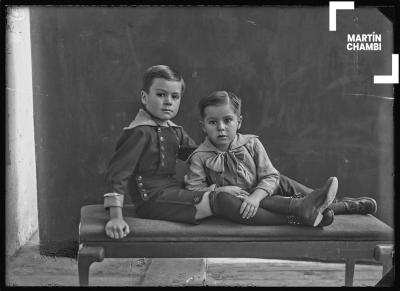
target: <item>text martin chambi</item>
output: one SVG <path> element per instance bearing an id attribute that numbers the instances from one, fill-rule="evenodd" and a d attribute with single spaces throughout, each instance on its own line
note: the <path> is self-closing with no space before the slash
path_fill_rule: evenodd
<path id="1" fill-rule="evenodd" d="M 373 32 L 369 34 L 347 34 L 347 50 L 352 51 L 380 51 L 381 49 L 381 38 L 382 40 L 381 34 L 378 34 L 374 32 Z"/>

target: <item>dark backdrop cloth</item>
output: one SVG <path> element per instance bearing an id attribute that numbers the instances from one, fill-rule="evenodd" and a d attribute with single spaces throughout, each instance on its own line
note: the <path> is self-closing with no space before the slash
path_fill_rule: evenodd
<path id="1" fill-rule="evenodd" d="M 105 187 L 103 178 L 106 167 L 122 128 L 128 125 L 138 111 L 142 74 L 147 67 L 158 64 L 170 65 L 184 75 L 187 87 L 179 113 L 174 122 L 181 124 L 198 143 L 203 139 L 196 106 L 199 99 L 215 90 L 230 90 L 242 97 L 244 121 L 240 132 L 258 135 L 265 146 L 273 165 L 284 174 L 310 187 L 319 187 L 331 175 L 339 178 L 339 196 L 372 196 L 379 202 L 377 216 L 393 227 L 393 85 L 373 85 L 373 76 L 390 74 L 393 45 L 393 24 L 375 7 L 364 7 L 338 12 L 336 31 L 329 31 L 329 6 L 191 7 L 57 7 L 34 6 L 30 7 L 33 74 L 34 112 L 39 212 L 39 229 L 42 252 L 57 255 L 76 254 L 80 206 L 101 202 Z M 382 34 L 382 52 L 346 51 L 347 33 L 373 33 Z"/>

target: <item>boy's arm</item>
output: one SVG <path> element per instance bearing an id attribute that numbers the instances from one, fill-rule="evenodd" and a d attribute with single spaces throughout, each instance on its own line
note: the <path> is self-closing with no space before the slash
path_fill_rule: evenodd
<path id="1" fill-rule="evenodd" d="M 201 159 L 199 154 L 195 153 L 189 160 L 189 169 L 187 173 L 184 178 L 186 189 L 194 191 L 214 191 L 216 187 L 216 184 L 208 185 L 203 161 Z"/>
<path id="2" fill-rule="evenodd" d="M 256 166 L 258 182 L 257 186 L 255 188 L 257 192 L 257 196 L 261 194 L 260 189 L 266 192 L 265 196 L 271 196 L 279 184 L 280 175 L 278 171 L 274 167 L 271 162 L 265 149 L 261 142 L 256 138 L 254 140 L 254 159 Z"/>
<path id="3" fill-rule="evenodd" d="M 105 176 L 108 192 L 104 196 L 104 206 L 107 210 L 110 207 L 123 207 L 124 195 L 126 195 L 128 182 L 130 177 L 135 170 L 141 155 L 147 143 L 145 132 L 138 127 L 134 129 L 125 131 L 119 140 L 117 144 L 116 150 L 109 163 Z"/>
<path id="4" fill-rule="evenodd" d="M 186 161 L 187 159 L 190 155 L 198 146 L 196 142 L 191 138 L 183 128 L 180 128 L 181 138 L 180 146 L 178 152 L 178 158 L 181 160 Z"/>
<path id="5" fill-rule="evenodd" d="M 110 207 L 109 209 L 109 213 L 110 219 L 117 218 L 121 218 L 123 217 L 122 212 L 122 208 L 120 207 Z"/>

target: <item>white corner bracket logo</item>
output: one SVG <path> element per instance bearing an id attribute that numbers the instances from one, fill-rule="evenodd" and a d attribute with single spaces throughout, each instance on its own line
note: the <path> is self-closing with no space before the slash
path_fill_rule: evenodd
<path id="1" fill-rule="evenodd" d="M 376 84 L 395 84 L 399 83 L 399 55 L 397 54 L 392 54 L 392 75 L 374 75 L 374 81 L 372 81 Z"/>
<path id="2" fill-rule="evenodd" d="M 336 31 L 336 10 L 354 10 L 354 1 L 330 1 L 329 4 L 329 31 Z"/>

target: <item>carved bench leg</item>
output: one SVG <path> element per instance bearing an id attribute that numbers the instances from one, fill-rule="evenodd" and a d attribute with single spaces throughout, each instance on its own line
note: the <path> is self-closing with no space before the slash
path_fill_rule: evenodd
<path id="1" fill-rule="evenodd" d="M 353 282 L 355 265 L 355 260 L 353 259 L 346 259 L 345 268 L 345 285 L 346 287 L 350 287 L 353 286 Z"/>
<path id="2" fill-rule="evenodd" d="M 374 258 L 383 265 L 382 277 L 392 268 L 393 258 L 392 254 L 393 250 L 393 245 L 378 245 L 375 247 L 374 254 Z"/>
<path id="3" fill-rule="evenodd" d="M 89 271 L 90 265 L 94 262 L 99 262 L 103 261 L 104 257 L 104 248 L 102 247 L 92 247 L 82 246 L 79 251 L 78 254 L 78 263 L 79 285 L 82 286 L 88 286 L 89 282 Z"/>

